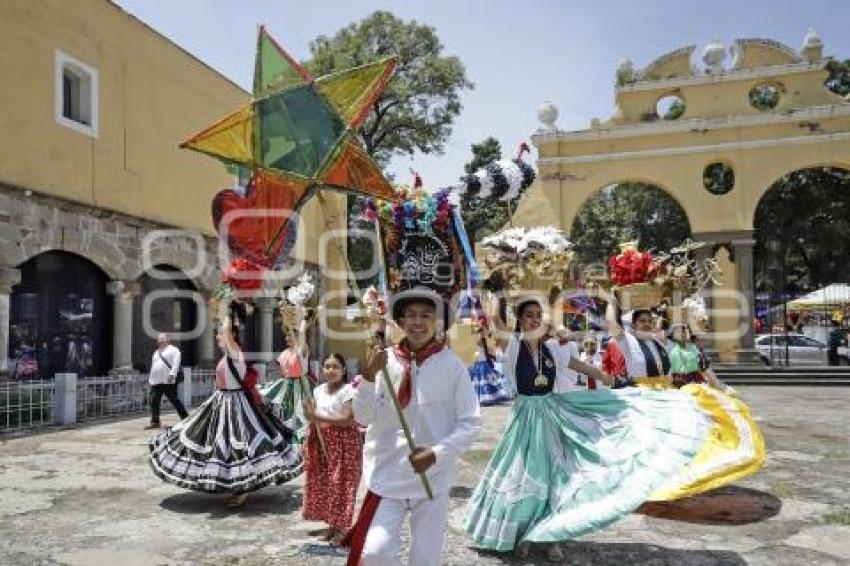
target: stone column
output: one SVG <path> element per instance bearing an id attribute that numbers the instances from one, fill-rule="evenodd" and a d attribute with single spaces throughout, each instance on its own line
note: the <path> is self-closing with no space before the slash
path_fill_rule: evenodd
<path id="1" fill-rule="evenodd" d="M 714 242 L 706 242 L 706 245 L 694 251 L 694 259 L 702 268 L 707 260 L 714 258 Z M 705 303 L 706 311 L 708 315 L 708 322 L 710 330 L 714 328 L 714 323 L 712 315 L 713 306 L 713 302 L 710 294 L 713 288 L 713 284 L 709 281 L 704 289 L 704 293 L 703 298 Z M 708 350 L 713 350 L 713 344 L 708 343 L 706 346 Z"/>
<path id="2" fill-rule="evenodd" d="M 113 309 L 113 351 L 112 368 L 127 367 L 132 366 L 132 340 L 133 318 L 133 298 L 139 294 L 140 288 L 138 282 L 121 280 L 107 282 L 107 293 L 113 296 L 114 304 Z"/>
<path id="3" fill-rule="evenodd" d="M 273 345 L 273 313 L 276 305 L 276 301 L 274 297 L 260 297 L 255 300 L 259 316 L 258 320 L 259 326 L 259 353 L 262 361 L 269 361 L 274 358 Z"/>
<path id="4" fill-rule="evenodd" d="M 206 293 L 204 294 L 205 304 L 204 308 L 198 308 L 198 317 L 197 324 L 202 325 L 202 332 L 195 342 L 195 354 L 196 366 L 201 367 L 213 367 L 215 362 L 215 328 L 216 322 L 215 318 L 216 314 L 210 306 L 208 301 L 210 296 Z"/>
<path id="5" fill-rule="evenodd" d="M 740 320 L 742 325 L 746 326 L 746 332 L 739 338 L 738 357 L 738 363 L 760 363 L 758 353 L 755 349 L 752 325 L 755 307 L 753 249 L 755 241 L 751 239 L 738 239 L 730 241 L 734 252 L 734 261 L 736 266 L 738 291 L 743 295 L 741 307 Z"/>
<path id="6" fill-rule="evenodd" d="M 10 317 L 12 287 L 16 285 L 20 282 L 20 270 L 8 267 L 0 267 L 0 374 L 4 373 L 8 371 Z"/>

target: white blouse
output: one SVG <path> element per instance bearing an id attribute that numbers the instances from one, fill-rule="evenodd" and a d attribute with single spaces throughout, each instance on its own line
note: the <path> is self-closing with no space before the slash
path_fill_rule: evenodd
<path id="1" fill-rule="evenodd" d="M 576 387 L 576 373 L 568 367 L 573 353 L 573 349 L 567 346 L 562 347 L 556 339 L 549 339 L 545 343 L 553 358 L 556 368 L 556 377 L 553 392 L 562 392 Z M 504 349 L 504 359 L 503 372 L 515 395 L 517 391 L 516 378 L 516 368 L 521 344 L 521 340 L 517 334 L 512 333 Z"/>
<path id="2" fill-rule="evenodd" d="M 648 373 L 646 360 L 639 343 L 639 339 L 629 331 L 625 331 L 622 337 L 615 340 L 623 355 L 625 360 L 627 373 L 630 378 L 635 379 L 646 377 Z M 658 345 L 655 340 L 643 340 L 648 347 L 650 352 L 657 358 L 656 363 L 659 369 L 662 367 L 661 355 L 658 350 Z M 661 344 L 665 351 L 669 351 L 669 345 Z"/>
<path id="3" fill-rule="evenodd" d="M 327 384 L 326 383 L 319 386 L 312 392 L 316 402 L 317 414 L 322 417 L 329 418 L 340 418 L 344 416 L 343 409 L 346 402 L 350 401 L 354 398 L 356 391 L 349 383 L 344 385 L 332 394 L 328 392 Z"/>

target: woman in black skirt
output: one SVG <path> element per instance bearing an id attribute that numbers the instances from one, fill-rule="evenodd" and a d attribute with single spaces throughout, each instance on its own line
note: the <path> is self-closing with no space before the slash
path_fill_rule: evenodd
<path id="1" fill-rule="evenodd" d="M 235 507 L 243 503 L 248 493 L 269 485 L 283 483 L 301 474 L 303 464 L 299 448 L 291 431 L 263 407 L 256 388 L 257 371 L 246 363 L 239 340 L 238 328 L 245 318 L 245 308 L 234 302 L 218 333 L 218 344 L 225 353 L 216 369 L 216 392 L 180 423 L 161 432 L 149 441 L 150 464 L 155 474 L 165 481 L 187 489 L 213 493 L 229 493 L 228 506 Z"/>

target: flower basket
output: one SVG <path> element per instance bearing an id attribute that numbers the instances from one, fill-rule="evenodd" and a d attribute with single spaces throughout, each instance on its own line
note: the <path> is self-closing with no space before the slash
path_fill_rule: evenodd
<path id="1" fill-rule="evenodd" d="M 620 286 L 617 291 L 618 299 L 621 306 L 631 309 L 640 308 L 651 308 L 655 307 L 661 303 L 664 296 L 664 288 L 660 286 L 646 282 Z"/>

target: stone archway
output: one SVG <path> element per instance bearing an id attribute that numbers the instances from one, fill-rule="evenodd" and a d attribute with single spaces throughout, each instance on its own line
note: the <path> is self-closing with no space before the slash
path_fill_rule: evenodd
<path id="1" fill-rule="evenodd" d="M 108 275 L 90 260 L 79 255 L 64 251 L 51 250 L 36 255 L 19 265 L 20 281 L 12 290 L 10 315 L 9 354 L 15 363 L 9 365 L 10 374 L 19 377 L 49 377 L 58 372 L 69 372 L 84 375 L 104 374 L 111 366 L 112 305 L 107 295 Z"/>
<path id="2" fill-rule="evenodd" d="M 578 260 L 581 264 L 606 263 L 611 254 L 616 252 L 621 242 L 640 239 L 640 248 L 650 250 L 667 250 L 691 236 L 690 223 L 686 212 L 679 202 L 665 189 L 655 184 L 638 181 L 627 180 L 607 185 L 597 191 L 584 201 L 572 220 L 570 234 Z"/>
<path id="3" fill-rule="evenodd" d="M 146 272 L 137 279 L 138 293 L 133 300 L 132 363 L 134 368 L 144 371 L 148 369 L 151 361 L 151 355 L 156 346 L 156 336 L 151 334 L 163 332 L 173 335 L 173 343 L 181 349 L 181 363 L 185 366 L 195 366 L 198 358 L 198 341 L 204 339 L 204 335 L 188 340 L 180 340 L 180 334 L 191 332 L 199 322 L 199 310 L 197 300 L 188 295 L 198 291 L 190 279 L 178 268 L 168 265 L 159 264 L 154 266 L 156 274 L 168 274 L 167 278 L 156 276 Z"/>
<path id="4" fill-rule="evenodd" d="M 835 309 L 828 307 L 805 312 L 788 311 L 784 305 L 794 298 L 836 283 L 850 283 L 850 241 L 846 238 L 850 231 L 850 169 L 830 166 L 814 166 L 793 170 L 781 176 L 766 189 L 755 210 L 753 221 L 754 229 L 754 286 L 756 294 L 756 312 L 762 325 L 787 331 L 789 323 L 796 331 L 811 325 L 814 338 L 825 341 L 827 330 L 817 332 L 816 328 L 826 328 Z"/>

